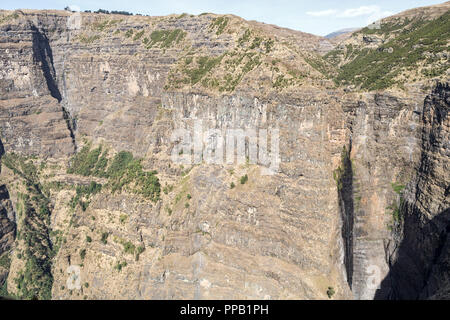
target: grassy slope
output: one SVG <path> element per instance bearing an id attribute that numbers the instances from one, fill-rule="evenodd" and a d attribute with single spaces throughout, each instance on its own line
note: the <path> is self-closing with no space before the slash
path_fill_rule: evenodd
<path id="1" fill-rule="evenodd" d="M 349 45 L 345 48 L 345 57 L 353 56 L 353 59 L 341 66 L 335 79 L 336 83 L 342 85 L 353 84 L 367 90 L 384 89 L 396 84 L 401 84 L 402 80 L 398 76 L 406 72 L 421 70 L 420 74 L 416 74 L 416 77 L 431 77 L 443 75 L 449 67 L 448 59 L 444 59 L 436 54 L 447 50 L 447 44 L 450 39 L 450 13 L 448 12 L 436 19 L 431 21 L 419 19 L 415 21 L 406 20 L 398 24 L 388 23 L 382 25 L 381 29 L 363 29 L 359 32 L 365 35 L 375 35 L 387 36 L 398 31 L 396 36 L 375 49 L 364 48 L 356 49 Z M 328 53 L 324 58 L 331 63 L 336 63 L 336 58 L 340 53 L 338 49 Z"/>

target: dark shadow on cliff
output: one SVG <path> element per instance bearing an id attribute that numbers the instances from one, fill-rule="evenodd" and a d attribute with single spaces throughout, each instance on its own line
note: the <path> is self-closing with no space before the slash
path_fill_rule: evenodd
<path id="1" fill-rule="evenodd" d="M 396 232 L 400 240 L 396 249 L 387 257 L 390 271 L 375 294 L 375 299 L 428 299 L 439 293 L 440 297 L 445 297 L 448 291 L 450 297 L 450 209 L 447 204 L 450 194 L 450 188 L 448 179 L 446 175 L 448 159 L 446 153 L 448 143 L 447 122 L 449 110 L 450 92 L 450 86 L 446 83 L 437 83 L 432 93 L 425 98 L 422 117 L 422 138 L 420 166 L 418 167 L 416 177 L 410 191 L 404 194 L 405 198 L 400 207 L 401 226 Z"/>
<path id="2" fill-rule="evenodd" d="M 395 262 L 389 261 L 390 266 L 390 270 L 388 274 L 381 284 L 375 295 L 375 300 L 381 300 L 426 299 L 432 296 L 438 291 L 443 289 L 438 282 L 434 284 L 430 283 L 430 277 L 436 267 L 447 269 L 439 271 L 442 273 L 450 274 L 450 266 L 446 258 L 450 256 L 449 247 L 445 245 L 450 241 L 450 208 L 439 214 L 423 226 L 418 214 L 414 211 L 405 218 L 404 237 L 395 253 Z"/>
<path id="3" fill-rule="evenodd" d="M 53 54 L 50 46 L 49 41 L 45 34 L 40 32 L 35 26 L 31 26 L 32 34 L 32 43 L 34 58 L 37 61 L 41 63 L 41 67 L 49 90 L 52 96 L 58 100 L 60 103 L 62 99 L 61 94 L 57 86 L 55 78 L 56 78 L 56 73 L 54 69 L 53 60 Z"/>
<path id="4" fill-rule="evenodd" d="M 0 160 L 1 158 L 5 152 L 3 144 L 1 138 L 0 141 Z"/>
<path id="5" fill-rule="evenodd" d="M 62 101 L 62 97 L 56 81 L 56 72 L 54 67 L 53 54 L 49 41 L 46 35 L 33 25 L 30 26 L 32 32 L 33 54 L 35 61 L 39 62 L 49 91 L 52 97 L 54 97 L 59 103 Z M 74 131 L 71 118 L 69 112 L 61 105 L 63 116 L 66 122 L 72 141 L 74 147 L 74 151 L 76 151 L 76 147 Z"/>
<path id="6" fill-rule="evenodd" d="M 342 223 L 341 231 L 343 243 L 344 255 L 344 264 L 346 271 L 347 282 L 352 289 L 353 271 L 353 235 L 354 215 L 353 192 L 353 176 L 352 163 L 350 157 L 352 142 L 350 138 L 348 150 L 344 147 L 341 154 L 341 163 L 339 167 L 335 172 L 335 179 L 337 183 L 339 207 Z"/>

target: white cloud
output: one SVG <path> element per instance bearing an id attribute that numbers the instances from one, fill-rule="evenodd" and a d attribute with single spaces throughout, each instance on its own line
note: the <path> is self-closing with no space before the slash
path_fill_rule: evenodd
<path id="1" fill-rule="evenodd" d="M 332 9 L 328 9 L 330 10 L 316 11 L 310 11 L 305 13 L 308 15 L 317 17 L 328 16 L 335 15 L 338 11 L 339 10 Z"/>
<path id="2" fill-rule="evenodd" d="M 381 10 L 379 11 L 374 13 L 370 15 L 367 19 L 367 23 L 369 24 L 394 14 L 394 12 L 388 11 L 381 11 Z"/>
<path id="3" fill-rule="evenodd" d="M 305 13 L 310 16 L 319 17 L 332 16 L 340 18 L 353 18 L 361 16 L 367 16 L 368 23 L 371 23 L 375 21 L 383 18 L 393 14 L 393 12 L 389 11 L 382 11 L 380 7 L 376 5 L 371 5 L 367 6 L 361 6 L 357 8 L 351 8 L 343 10 L 331 9 L 320 11 L 310 11 Z"/>
<path id="4" fill-rule="evenodd" d="M 370 6 L 362 6 L 358 8 L 353 8 L 347 9 L 338 13 L 336 17 L 349 18 L 356 17 L 364 15 L 371 15 L 373 14 L 381 11 L 380 7 L 376 5 L 372 5 Z"/>

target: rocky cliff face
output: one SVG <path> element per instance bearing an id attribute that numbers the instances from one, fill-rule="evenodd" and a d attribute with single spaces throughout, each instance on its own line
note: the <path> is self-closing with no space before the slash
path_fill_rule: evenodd
<path id="1" fill-rule="evenodd" d="M 448 205 L 448 177 L 444 175 L 448 162 L 447 85 L 439 85 L 429 97 L 428 82 L 402 91 L 392 89 L 379 92 L 349 92 L 332 83 L 333 68 L 321 56 L 325 47 L 333 46 L 324 38 L 253 22 L 229 15 L 147 17 L 94 14 L 82 14 L 80 28 L 70 29 L 67 24 L 73 13 L 56 11 L 4 11 L 0 20 L 0 89 L 0 132 L 4 150 L 1 177 L 9 214 L 1 228 L 7 243 L 3 255 L 11 259 L 6 290 L 19 298 L 89 299 L 167 299 L 176 298 L 199 299 L 325 299 L 332 288 L 336 299 L 390 297 L 401 281 L 423 286 L 410 292 L 417 298 L 441 294 L 440 280 L 447 275 L 445 260 L 448 255 L 444 221 L 437 223 L 429 244 L 419 250 L 435 254 L 421 256 L 427 267 L 416 272 L 427 277 L 407 279 L 395 276 L 397 265 L 404 265 L 401 247 L 414 247 L 417 238 L 408 238 L 408 228 L 419 228 L 424 237 L 429 233 L 417 222 L 444 218 Z M 206 160 L 206 153 L 194 164 L 176 164 L 170 158 L 177 144 L 171 136 L 179 127 L 193 131 L 198 122 L 204 130 L 213 129 L 224 137 L 227 129 L 279 129 L 279 167 L 275 175 L 264 175 L 264 161 L 214 165 Z M 396 298 L 410 297 L 406 291 Z"/>
<path id="2" fill-rule="evenodd" d="M 441 84 L 436 87 L 432 94 L 426 97 L 422 111 L 421 150 L 420 159 L 417 164 L 416 174 L 410 182 L 402 196 L 399 208 L 401 223 L 400 237 L 390 251 L 389 259 L 390 271 L 388 276 L 383 283 L 377 296 L 380 298 L 411 299 L 436 297 L 448 298 L 448 286 L 449 276 L 448 261 L 449 203 L 448 149 L 449 125 L 449 88 L 448 84 Z"/>

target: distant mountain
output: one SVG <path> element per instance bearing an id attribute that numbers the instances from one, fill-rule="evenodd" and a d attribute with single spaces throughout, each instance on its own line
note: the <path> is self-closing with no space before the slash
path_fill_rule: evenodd
<path id="1" fill-rule="evenodd" d="M 326 35 L 325 38 L 331 39 L 343 34 L 355 31 L 359 29 L 360 28 L 345 28 L 331 33 Z"/>

